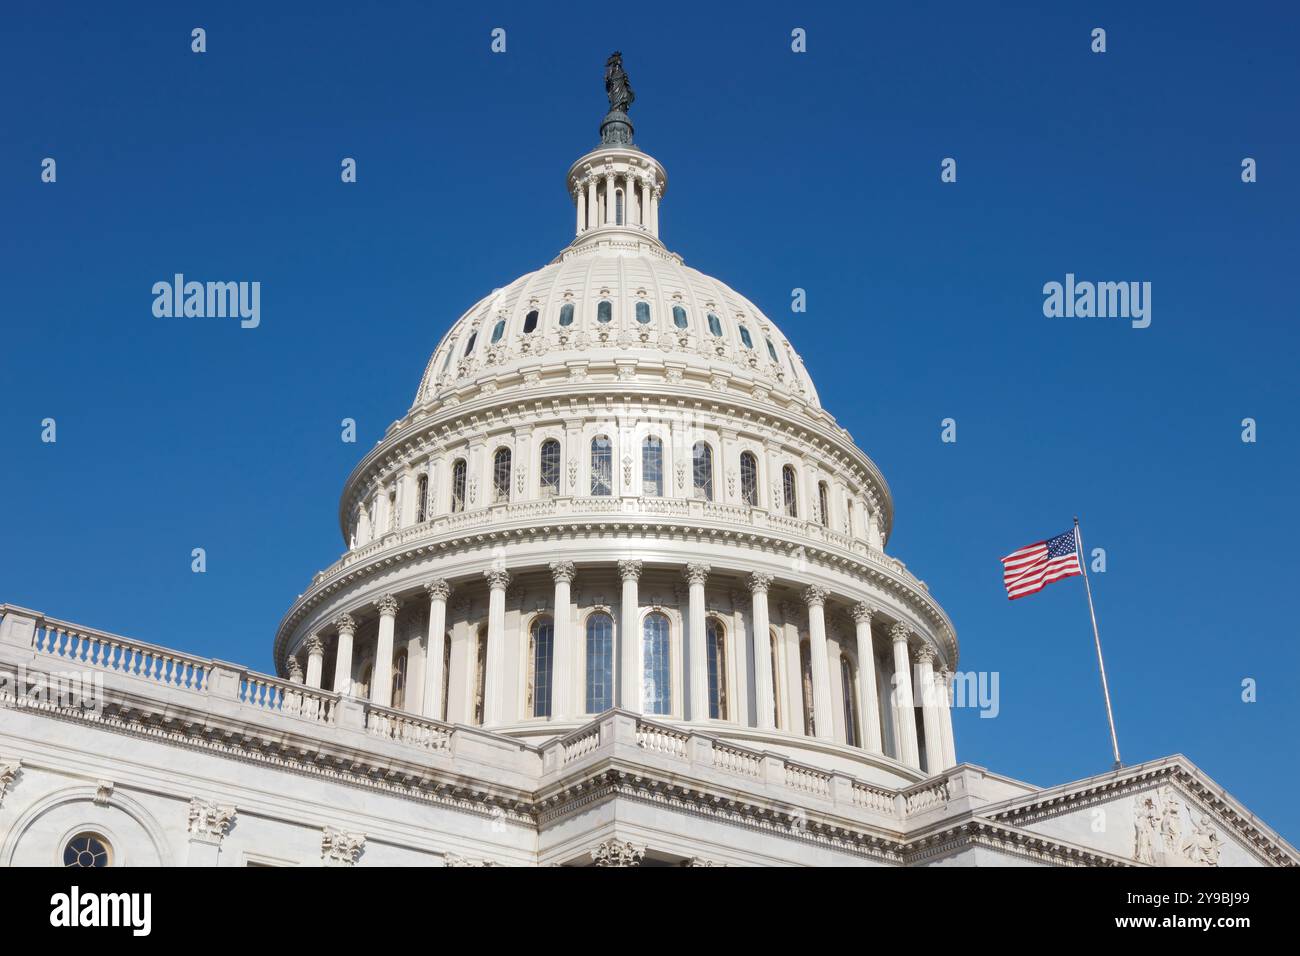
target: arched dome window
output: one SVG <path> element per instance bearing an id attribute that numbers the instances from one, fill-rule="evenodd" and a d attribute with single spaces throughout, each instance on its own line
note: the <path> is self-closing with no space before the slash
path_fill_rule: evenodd
<path id="1" fill-rule="evenodd" d="M 373 663 L 367 663 L 362 670 L 360 679 L 357 683 L 355 689 L 355 695 L 360 698 L 366 700 L 370 700 L 373 677 Z"/>
<path id="2" fill-rule="evenodd" d="M 644 439 L 642 446 L 642 495 L 650 497 L 662 497 L 664 493 L 663 482 L 663 450 L 662 441 L 653 435 Z"/>
<path id="3" fill-rule="evenodd" d="M 746 451 L 741 453 L 740 459 L 741 491 L 742 502 L 750 507 L 755 507 L 759 504 L 758 493 L 758 470 L 756 457 L 753 453 Z"/>
<path id="4" fill-rule="evenodd" d="M 638 300 L 635 305 L 635 317 L 637 322 L 641 324 L 649 324 L 651 320 L 650 308 L 649 303 L 643 300 Z"/>
<path id="5" fill-rule="evenodd" d="M 448 721 L 451 662 L 452 634 L 449 630 L 444 636 L 444 644 L 441 711 L 440 718 L 444 721 Z"/>
<path id="6" fill-rule="evenodd" d="M 495 453 L 493 463 L 493 493 L 495 502 L 505 502 L 509 500 L 512 468 L 512 453 L 508 447 L 501 447 Z"/>
<path id="7" fill-rule="evenodd" d="M 782 470 L 782 485 L 785 515 L 793 518 L 798 516 L 795 470 L 792 465 L 786 464 Z"/>
<path id="8" fill-rule="evenodd" d="M 846 514 L 847 532 L 851 537 L 855 536 L 855 510 L 853 500 L 846 498 L 845 504 L 846 506 Z"/>
<path id="9" fill-rule="evenodd" d="M 767 351 L 772 362 L 779 365 L 780 361 L 776 350 L 770 338 L 765 337 Z"/>
<path id="10" fill-rule="evenodd" d="M 715 313 L 709 312 L 707 316 L 708 327 L 711 333 L 714 337 L 721 337 L 723 333 L 720 319 Z"/>
<path id="11" fill-rule="evenodd" d="M 607 324 L 612 321 L 612 303 L 608 300 L 601 300 L 598 304 L 597 317 L 597 321 L 602 324 Z"/>
<path id="12" fill-rule="evenodd" d="M 739 333 L 742 343 L 746 349 L 753 349 L 753 342 L 750 334 L 747 328 L 742 324 L 738 326 Z"/>
<path id="13" fill-rule="evenodd" d="M 408 653 L 404 650 L 394 656 L 391 686 L 391 708 L 401 710 L 406 708 L 406 697 L 408 662 Z"/>
<path id="14" fill-rule="evenodd" d="M 592 438 L 591 447 L 590 492 L 591 496 L 612 496 L 612 444 L 609 438 L 603 435 Z"/>
<path id="15" fill-rule="evenodd" d="M 656 611 L 646 616 L 643 623 L 642 648 L 642 702 L 645 713 L 652 715 L 669 715 L 671 711 L 670 631 L 668 618 L 662 613 Z"/>
<path id="16" fill-rule="evenodd" d="M 814 736 L 816 731 L 815 727 L 814 696 L 810 646 L 808 640 L 802 640 L 799 647 L 801 675 L 801 683 L 804 732 L 806 736 Z"/>
<path id="17" fill-rule="evenodd" d="M 859 746 L 861 738 L 858 724 L 857 691 L 856 673 L 852 660 L 846 655 L 842 655 L 840 663 L 846 744 L 850 746 Z"/>
<path id="18" fill-rule="evenodd" d="M 538 322 L 539 314 L 537 310 L 532 310 L 527 313 L 523 327 L 523 334 L 530 334 L 536 329 Z"/>
<path id="19" fill-rule="evenodd" d="M 464 458 L 455 460 L 452 469 L 451 498 L 451 513 L 457 513 L 464 511 L 466 506 L 466 482 L 467 464 Z"/>
<path id="20" fill-rule="evenodd" d="M 476 725 L 483 725 L 485 718 L 485 682 L 488 636 L 485 627 L 480 627 L 476 629 L 475 651 L 476 655 L 472 722 Z"/>
<path id="21" fill-rule="evenodd" d="M 676 327 L 683 330 L 687 329 L 688 325 L 687 313 L 684 307 L 678 305 L 674 305 L 672 310 L 673 320 Z"/>
<path id="22" fill-rule="evenodd" d="M 454 357 L 455 351 L 454 344 L 449 347 L 442 368 L 442 372 L 446 373 Z"/>
<path id="23" fill-rule="evenodd" d="M 831 524 L 829 493 L 828 486 L 825 481 L 820 481 L 818 485 L 818 501 L 820 522 L 823 527 L 829 528 Z"/>
<path id="24" fill-rule="evenodd" d="M 72 837 L 64 847 L 63 864 L 66 868 L 102 868 L 112 866 L 112 849 L 108 841 L 97 833 L 83 832 Z"/>
<path id="25" fill-rule="evenodd" d="M 693 461 L 693 477 L 694 497 L 708 501 L 713 501 L 713 464 L 711 447 L 704 441 L 695 442 L 692 453 Z"/>
<path id="26" fill-rule="evenodd" d="M 425 522 L 430 517 L 428 506 L 428 483 L 429 481 L 427 473 L 421 473 L 417 479 L 417 497 L 416 520 L 417 524 Z"/>
<path id="27" fill-rule="evenodd" d="M 601 713 L 613 707 L 613 622 L 611 617 L 602 611 L 588 617 L 586 629 L 586 713 L 591 714 Z"/>
<path id="28" fill-rule="evenodd" d="M 616 225 L 624 225 L 624 193 L 622 189 L 618 189 L 615 193 L 615 201 Z"/>
<path id="29" fill-rule="evenodd" d="M 560 491 L 560 480 L 561 460 L 560 443 L 554 439 L 549 439 L 543 442 L 540 452 L 540 459 L 539 478 L 541 495 L 545 497 L 558 496 Z"/>
<path id="30" fill-rule="evenodd" d="M 566 303 L 561 307 L 559 317 L 559 326 L 564 327 L 572 325 L 574 320 L 574 305 L 571 303 Z"/>
<path id="31" fill-rule="evenodd" d="M 780 709 L 780 681 L 779 674 L 780 666 L 779 645 L 778 635 L 774 629 L 769 632 L 769 641 L 771 668 L 772 708 L 773 728 L 781 728 Z"/>
<path id="32" fill-rule="evenodd" d="M 503 318 L 498 320 L 494 326 L 489 344 L 495 344 L 500 341 L 504 333 L 507 321 Z"/>
<path id="33" fill-rule="evenodd" d="M 473 351 L 476 343 L 477 333 L 472 331 L 467 340 L 463 355 L 466 356 L 470 355 Z"/>
<path id="34" fill-rule="evenodd" d="M 706 621 L 705 629 L 707 658 L 707 684 L 709 715 L 710 719 L 727 720 L 726 661 L 726 630 L 717 618 L 710 617 Z"/>
<path id="35" fill-rule="evenodd" d="M 539 616 L 533 620 L 529 630 L 529 657 L 531 668 L 529 680 L 527 704 L 532 717 L 549 717 L 551 713 L 554 631 L 553 619 L 548 616 Z"/>

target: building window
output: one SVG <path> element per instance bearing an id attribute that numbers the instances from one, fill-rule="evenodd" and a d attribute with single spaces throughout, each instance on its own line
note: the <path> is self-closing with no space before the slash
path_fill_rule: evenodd
<path id="1" fill-rule="evenodd" d="M 467 356 L 471 354 L 476 343 L 477 333 L 473 331 L 468 338 L 464 352 L 464 356 Z"/>
<path id="2" fill-rule="evenodd" d="M 549 617 L 539 617 L 534 619 L 530 627 L 530 648 L 531 674 L 528 689 L 528 704 L 533 717 L 550 717 L 551 711 L 554 629 L 553 620 Z"/>
<path id="3" fill-rule="evenodd" d="M 509 501 L 512 467 L 512 454 L 510 448 L 502 447 L 495 452 L 493 464 L 493 479 L 494 501 L 499 502 Z"/>
<path id="4" fill-rule="evenodd" d="M 597 317 L 597 321 L 602 324 L 608 324 L 612 319 L 612 303 L 608 300 L 601 300 L 598 305 Z"/>
<path id="5" fill-rule="evenodd" d="M 786 464 L 782 470 L 782 482 L 785 514 L 790 517 L 797 517 L 798 510 L 797 506 L 796 483 L 795 471 L 793 466 Z"/>
<path id="6" fill-rule="evenodd" d="M 676 327 L 680 329 L 685 330 L 688 326 L 688 320 L 686 310 L 681 305 L 675 305 L 672 310 L 673 320 Z"/>
<path id="7" fill-rule="evenodd" d="M 548 439 L 541 445 L 539 475 L 541 496 L 558 496 L 560 489 L 560 443 L 554 439 Z"/>
<path id="8" fill-rule="evenodd" d="M 710 446 L 705 441 L 700 441 L 694 444 L 692 455 L 693 459 L 693 473 L 694 497 L 708 501 L 713 501 L 713 477 L 712 454 Z"/>
<path id="9" fill-rule="evenodd" d="M 485 719 L 485 685 L 487 644 L 488 640 L 486 629 L 478 627 L 475 641 L 476 651 L 473 708 L 473 724 L 482 725 Z"/>
<path id="10" fill-rule="evenodd" d="M 855 535 L 855 511 L 854 504 L 852 499 L 846 499 L 845 503 L 846 507 L 846 531 L 851 537 Z"/>
<path id="11" fill-rule="evenodd" d="M 422 523 L 429 519 L 428 508 L 428 484 L 429 480 L 427 474 L 420 474 L 417 479 L 417 512 L 416 519 L 417 523 Z"/>
<path id="12" fill-rule="evenodd" d="M 766 346 L 770 358 L 772 362 L 778 365 L 780 364 L 779 358 L 776 350 L 770 338 L 765 338 Z"/>
<path id="13" fill-rule="evenodd" d="M 842 693 L 844 704 L 844 716 L 846 743 L 849 746 L 859 746 L 860 738 L 858 726 L 858 718 L 856 684 L 856 676 L 852 662 L 847 656 L 841 656 L 840 667 L 842 683 Z"/>
<path id="14" fill-rule="evenodd" d="M 747 328 L 742 323 L 738 328 L 742 343 L 746 349 L 753 349 L 753 344 L 751 336 Z"/>
<path id="15" fill-rule="evenodd" d="M 454 345 L 449 348 L 442 367 L 442 372 L 446 373 L 454 357 Z"/>
<path id="16" fill-rule="evenodd" d="M 810 648 L 809 642 L 801 641 L 799 649 L 800 659 L 804 731 L 806 736 L 814 736 L 816 732 L 815 726 L 814 695 Z"/>
<path id="17" fill-rule="evenodd" d="M 458 513 L 465 510 L 466 504 L 465 500 L 467 464 L 464 459 L 457 459 L 453 465 L 452 474 L 451 503 L 451 513 Z"/>
<path id="18" fill-rule="evenodd" d="M 668 618 L 659 611 L 646 615 L 643 624 L 642 658 L 643 662 L 642 689 L 642 702 L 645 713 L 653 715 L 667 715 L 671 713 L 670 635 Z"/>
<path id="19" fill-rule="evenodd" d="M 602 612 L 591 615 L 588 619 L 586 630 L 586 712 L 590 714 L 601 713 L 613 707 L 613 621 L 609 615 Z"/>
<path id="20" fill-rule="evenodd" d="M 595 496 L 612 496 L 612 445 L 610 439 L 604 436 L 598 436 L 591 441 L 590 495 Z"/>
<path id="21" fill-rule="evenodd" d="M 663 484 L 663 458 L 662 443 L 659 438 L 651 436 L 644 439 L 643 443 L 642 470 L 642 494 L 651 497 L 662 497 L 664 493 Z"/>
<path id="22" fill-rule="evenodd" d="M 615 203 L 616 225 L 624 225 L 624 193 L 621 189 L 615 191 Z"/>
<path id="23" fill-rule="evenodd" d="M 406 708 L 406 696 L 408 661 L 408 655 L 406 651 L 402 651 L 394 657 L 391 690 L 391 708 L 401 710 Z"/>
<path id="24" fill-rule="evenodd" d="M 491 337 L 490 344 L 495 344 L 500 341 L 505 332 L 506 322 L 504 318 L 499 320 L 494 326 Z"/>
<path id="25" fill-rule="evenodd" d="M 773 708 L 773 727 L 781 728 L 779 703 L 780 699 L 779 662 L 779 641 L 776 631 L 772 630 L 769 635 L 771 668 L 771 681 Z"/>
<path id="26" fill-rule="evenodd" d="M 530 334 L 536 329 L 538 322 L 539 314 L 537 310 L 532 310 L 527 313 L 523 327 L 523 334 Z"/>
<path id="27" fill-rule="evenodd" d="M 574 305 L 571 303 L 567 303 L 561 307 L 559 318 L 559 326 L 564 327 L 572 325 L 574 318 Z"/>
<path id="28" fill-rule="evenodd" d="M 721 337 L 723 333 L 721 323 L 719 317 L 710 311 L 707 316 L 708 327 L 712 335 L 716 337 Z"/>
<path id="29" fill-rule="evenodd" d="M 829 528 L 831 523 L 828 484 L 824 481 L 820 481 L 818 487 L 818 500 L 820 521 L 823 526 Z"/>
<path id="30" fill-rule="evenodd" d="M 441 718 L 444 722 L 448 720 L 451 660 L 452 635 L 449 630 L 444 637 L 443 672 L 441 711 Z"/>
<path id="31" fill-rule="evenodd" d="M 725 627 L 715 618 L 707 618 L 705 627 L 706 635 L 708 699 L 709 715 L 710 719 L 727 720 Z"/>
<path id="32" fill-rule="evenodd" d="M 373 663 L 367 663 L 362 670 L 360 679 L 357 683 L 356 692 L 356 696 L 365 700 L 369 700 L 371 696 L 371 689 L 373 677 Z"/>
<path id="33" fill-rule="evenodd" d="M 751 507 L 755 507 L 759 505 L 758 492 L 758 481 L 757 460 L 754 454 L 747 451 L 742 453 L 740 457 L 741 489 L 742 502 Z"/>
<path id="34" fill-rule="evenodd" d="M 635 303 L 635 317 L 637 322 L 641 324 L 649 324 L 651 320 L 650 308 L 648 302 L 640 300 Z"/>
<path id="35" fill-rule="evenodd" d="M 112 850 L 107 840 L 95 833 L 84 832 L 76 835 L 65 845 L 63 856 L 63 866 L 70 868 L 110 867 L 112 862 Z"/>

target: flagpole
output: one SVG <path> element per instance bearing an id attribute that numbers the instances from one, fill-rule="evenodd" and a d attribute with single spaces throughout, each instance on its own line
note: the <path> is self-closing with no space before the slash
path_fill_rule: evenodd
<path id="1" fill-rule="evenodd" d="M 1119 770 L 1122 766 L 1118 745 L 1113 713 L 1093 602 L 1084 554 L 1078 517 L 1074 516 L 1074 532 L 1078 559 L 1084 580 L 1097 653 L 1114 757 L 1113 770 Z"/>

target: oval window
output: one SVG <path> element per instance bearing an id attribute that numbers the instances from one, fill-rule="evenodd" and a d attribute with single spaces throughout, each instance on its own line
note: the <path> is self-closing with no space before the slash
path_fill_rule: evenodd
<path id="1" fill-rule="evenodd" d="M 574 318 L 574 305 L 570 303 L 562 306 L 559 318 L 559 326 L 564 327 L 572 325 Z"/>
<path id="2" fill-rule="evenodd" d="M 779 364 L 779 359 L 775 348 L 770 338 L 765 338 L 767 350 L 772 362 Z"/>
<path id="3" fill-rule="evenodd" d="M 635 308 L 635 316 L 638 323 L 644 324 L 648 324 L 651 320 L 649 304 L 644 301 L 637 301 Z"/>
<path id="4" fill-rule="evenodd" d="M 506 320 L 501 318 L 494 326 L 491 338 L 491 344 L 497 343 L 503 336 L 505 330 Z"/>
<path id="5" fill-rule="evenodd" d="M 538 311 L 532 310 L 527 313 L 523 328 L 523 334 L 530 334 L 536 329 L 538 321 Z"/>
<path id="6" fill-rule="evenodd" d="M 612 321 L 612 305 L 610 301 L 606 300 L 601 300 L 598 306 L 597 322 L 606 324 Z"/>
<path id="7" fill-rule="evenodd" d="M 747 328 L 743 324 L 739 326 L 739 333 L 743 344 L 746 349 L 752 349 L 753 347 L 752 339 Z"/>
<path id="8" fill-rule="evenodd" d="M 716 337 L 721 337 L 723 333 L 720 320 L 716 314 L 710 312 L 707 317 L 708 325 L 711 334 Z"/>
<path id="9" fill-rule="evenodd" d="M 686 310 L 681 305 L 675 305 L 672 310 L 674 323 L 678 329 L 686 329 L 688 325 Z"/>

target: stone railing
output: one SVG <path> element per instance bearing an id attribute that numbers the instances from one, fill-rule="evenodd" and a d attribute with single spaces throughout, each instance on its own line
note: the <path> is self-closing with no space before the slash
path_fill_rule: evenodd
<path id="1" fill-rule="evenodd" d="M 831 792 L 831 774 L 825 771 L 786 761 L 785 767 L 786 785 L 794 789 L 805 791 L 814 795 L 828 797 Z"/>
<path id="2" fill-rule="evenodd" d="M 712 750 L 714 767 L 739 775 L 759 778 L 763 776 L 764 758 L 762 753 L 715 741 Z"/>
<path id="3" fill-rule="evenodd" d="M 946 778 L 935 781 L 929 781 L 905 791 L 903 795 L 904 799 L 904 810 L 907 815 L 917 814 L 946 804 L 949 798 L 949 791 Z"/>
<path id="4" fill-rule="evenodd" d="M 147 643 L 47 617 L 36 616 L 30 645 L 37 655 L 55 658 L 68 667 L 79 668 L 93 668 L 140 678 L 167 686 L 201 691 L 205 688 L 213 662 Z"/>
<path id="5" fill-rule="evenodd" d="M 367 733 L 433 751 L 447 751 L 450 746 L 453 725 L 367 702 L 365 724 Z"/>
<path id="6" fill-rule="evenodd" d="M 852 784 L 851 797 L 853 804 L 862 808 L 885 814 L 894 814 L 896 806 L 896 792 L 856 781 Z"/>
<path id="7" fill-rule="evenodd" d="M 332 724 L 334 719 L 334 711 L 338 698 L 334 693 L 243 670 L 238 683 L 238 699 L 246 706 L 305 719 L 315 723 Z"/>
<path id="8" fill-rule="evenodd" d="M 596 723 L 580 730 L 562 739 L 559 744 L 561 752 L 561 764 L 566 765 L 578 760 L 599 748 L 601 742 L 600 723 Z"/>
<path id="9" fill-rule="evenodd" d="M 690 735 L 674 728 L 639 720 L 636 725 L 637 744 L 641 749 L 683 758 L 687 755 L 687 742 Z"/>

